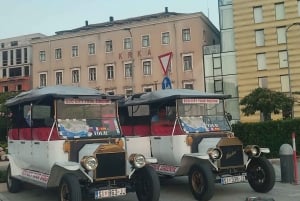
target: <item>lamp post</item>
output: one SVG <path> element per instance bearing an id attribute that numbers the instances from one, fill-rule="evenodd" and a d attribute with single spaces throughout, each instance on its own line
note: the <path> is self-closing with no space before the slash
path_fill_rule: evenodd
<path id="1" fill-rule="evenodd" d="M 296 22 L 292 24 L 287 27 L 285 31 L 286 44 L 287 60 L 288 68 L 288 72 L 289 88 L 289 97 L 292 97 L 292 93 L 291 78 L 291 71 L 290 66 L 289 55 L 288 40 L 288 32 L 290 29 L 292 27 L 296 25 L 300 25 L 300 22 Z M 292 113 L 291 115 L 293 119 L 294 117 L 294 110 L 292 107 Z"/>
<path id="2" fill-rule="evenodd" d="M 132 83 L 131 82 L 132 87 L 131 85 L 132 89 L 132 93 L 134 93 L 134 60 L 133 45 L 133 39 L 132 35 L 131 28 L 124 28 L 124 30 L 128 31 L 130 35 L 130 41 L 131 47 L 130 45 L 131 50 L 131 54 L 132 64 L 131 74 L 132 78 L 131 77 Z"/>

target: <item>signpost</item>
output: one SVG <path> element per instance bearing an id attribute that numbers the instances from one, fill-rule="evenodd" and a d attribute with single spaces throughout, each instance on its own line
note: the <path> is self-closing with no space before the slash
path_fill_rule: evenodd
<path id="1" fill-rule="evenodd" d="M 159 60 L 160 62 L 165 76 L 162 82 L 162 89 L 171 89 L 172 87 L 170 78 L 167 76 L 168 70 L 170 63 L 172 55 L 172 52 L 169 52 L 165 54 L 159 56 Z"/>

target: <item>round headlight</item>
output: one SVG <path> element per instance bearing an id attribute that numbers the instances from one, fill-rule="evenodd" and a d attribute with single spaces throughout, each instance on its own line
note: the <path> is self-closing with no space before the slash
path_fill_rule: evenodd
<path id="1" fill-rule="evenodd" d="M 260 148 L 256 145 L 249 145 L 245 147 L 245 153 L 248 155 L 252 157 L 259 157 L 261 153 Z"/>
<path id="2" fill-rule="evenodd" d="M 129 160 L 131 164 L 132 165 L 136 168 L 141 168 L 145 166 L 146 165 L 146 161 L 144 156 L 140 154 L 132 154 L 131 156 L 130 154 Z"/>
<path id="3" fill-rule="evenodd" d="M 84 156 L 81 160 L 81 164 L 86 170 L 91 171 L 96 169 L 98 165 L 98 162 L 96 158 L 92 156 Z"/>
<path id="4" fill-rule="evenodd" d="M 219 160 L 222 156 L 222 153 L 220 149 L 216 148 L 209 148 L 207 152 L 211 159 L 215 160 Z"/>

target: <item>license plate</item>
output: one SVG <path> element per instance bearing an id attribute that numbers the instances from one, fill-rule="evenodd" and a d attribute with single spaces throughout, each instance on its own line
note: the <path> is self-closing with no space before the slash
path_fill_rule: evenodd
<path id="1" fill-rule="evenodd" d="M 242 182 L 246 181 L 246 176 L 244 175 L 239 175 L 237 176 L 222 177 L 221 180 L 221 184 L 229 184 Z"/>
<path id="2" fill-rule="evenodd" d="M 122 196 L 126 195 L 126 188 L 115 188 L 111 189 L 107 189 L 103 190 L 95 191 L 95 199 L 109 198 L 112 197 Z"/>

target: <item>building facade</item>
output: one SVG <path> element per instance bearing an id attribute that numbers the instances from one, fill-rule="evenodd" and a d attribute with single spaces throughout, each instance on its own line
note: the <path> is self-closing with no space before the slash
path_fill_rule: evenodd
<path id="1" fill-rule="evenodd" d="M 115 20 L 111 16 L 109 21 L 104 23 L 89 25 L 87 21 L 84 26 L 76 29 L 56 32 L 56 35 L 35 40 L 32 41 L 33 55 L 32 82 L 34 88 L 49 85 L 70 85 L 91 87 L 99 89 L 107 93 L 127 95 L 139 92 L 151 91 L 165 87 L 165 77 L 168 77 L 171 82 L 172 88 L 191 88 L 204 91 L 203 52 L 203 45 L 219 44 L 219 32 L 209 19 L 200 12 L 196 13 L 184 14 L 169 12 L 166 7 L 165 12 L 161 13 L 138 17 L 121 20 Z"/>
<path id="2" fill-rule="evenodd" d="M 35 38 L 40 38 L 46 36 L 42 34 L 32 34 L 28 35 L 23 36 L 4 39 L 0 39 L 0 92 L 19 91 L 25 91 L 31 89 L 32 86 L 31 81 L 32 54 L 31 42 L 30 41 Z"/>

